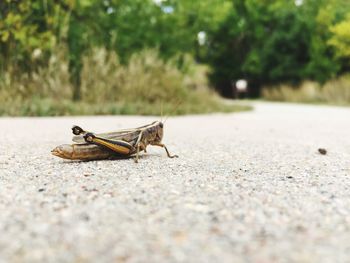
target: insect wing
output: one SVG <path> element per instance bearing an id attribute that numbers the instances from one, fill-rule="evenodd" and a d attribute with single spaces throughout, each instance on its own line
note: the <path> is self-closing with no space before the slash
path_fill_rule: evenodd
<path id="1" fill-rule="evenodd" d="M 141 131 L 129 130 L 125 130 L 121 131 L 112 132 L 108 133 L 104 133 L 96 134 L 96 136 L 101 138 L 113 140 L 124 140 L 130 142 L 137 138 L 140 132 Z M 73 136 L 72 140 L 76 143 L 85 143 L 85 141 L 83 137 L 83 135 L 75 135 L 77 136 Z"/>

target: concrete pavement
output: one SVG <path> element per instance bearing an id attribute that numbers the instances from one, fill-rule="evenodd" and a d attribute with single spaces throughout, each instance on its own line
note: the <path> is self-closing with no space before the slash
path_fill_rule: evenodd
<path id="1" fill-rule="evenodd" d="M 241 113 L 189 116 L 169 118 L 165 125 L 165 143 L 171 152 L 180 155 L 176 160 L 167 158 L 164 150 L 150 146 L 137 165 L 132 160 L 77 162 L 66 161 L 50 155 L 51 148 L 71 141 L 70 127 L 74 124 L 99 132 L 139 126 L 151 122 L 157 118 L 124 116 L 40 118 L 0 118 L 0 262 L 228 262 L 350 262 L 350 108 L 270 103 L 254 103 L 255 111 Z M 318 154 L 318 147 L 327 149 L 327 155 Z"/>

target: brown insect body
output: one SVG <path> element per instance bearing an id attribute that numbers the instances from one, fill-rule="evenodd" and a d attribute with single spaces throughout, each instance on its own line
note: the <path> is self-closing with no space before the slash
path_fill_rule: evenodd
<path id="1" fill-rule="evenodd" d="M 175 155 L 171 155 L 164 144 L 162 144 L 163 132 L 163 123 L 158 121 L 151 123 L 151 124 L 132 129 L 126 129 L 108 133 L 96 134 L 84 131 L 81 127 L 75 126 L 72 129 L 75 135 L 72 140 L 78 144 L 66 145 L 61 145 L 52 150 L 52 154 L 65 159 L 78 160 L 83 160 L 106 159 L 116 157 L 126 157 L 136 155 L 135 160 L 137 163 L 140 151 L 146 151 L 148 144 L 165 148 L 166 151 L 169 158 L 178 157 Z"/>
<path id="2" fill-rule="evenodd" d="M 92 160 L 107 159 L 112 158 L 114 154 L 113 153 L 112 151 L 108 151 L 100 146 L 91 144 L 65 144 L 58 146 L 52 150 L 52 154 L 59 157 L 64 159 L 75 160 Z"/>

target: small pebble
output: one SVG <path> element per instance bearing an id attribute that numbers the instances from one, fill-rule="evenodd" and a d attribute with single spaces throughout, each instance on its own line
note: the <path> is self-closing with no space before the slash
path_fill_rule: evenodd
<path id="1" fill-rule="evenodd" d="M 323 148 L 319 148 L 318 151 L 320 154 L 325 155 L 327 154 L 327 150 Z"/>

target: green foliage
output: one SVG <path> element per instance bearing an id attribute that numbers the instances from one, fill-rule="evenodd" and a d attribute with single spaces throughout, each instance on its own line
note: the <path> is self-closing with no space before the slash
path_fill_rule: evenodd
<path id="1" fill-rule="evenodd" d="M 345 58 L 350 59 L 350 12 L 347 18 L 347 19 L 331 27 L 331 31 L 333 34 L 332 38 L 330 39 L 328 43 L 335 48 L 337 56 Z"/>
<path id="2" fill-rule="evenodd" d="M 134 0 L 62 0 L 58 1 L 40 0 L 0 0 L 0 81 L 6 91 L 21 97 L 30 97 L 32 93 L 39 94 L 40 100 L 55 93 L 63 95 L 64 100 L 85 101 L 93 101 L 98 97 L 100 102 L 121 93 L 128 102 L 137 101 L 141 98 L 149 103 L 153 100 L 157 102 L 173 92 L 182 98 L 190 96 L 187 92 L 193 84 L 188 84 L 195 76 L 188 73 L 195 68 L 194 61 L 188 62 L 188 53 L 198 63 L 208 63 L 212 70 L 205 70 L 210 76 L 211 83 L 224 95 L 231 96 L 233 82 L 242 77 L 249 81 L 250 95 L 258 96 L 261 85 L 274 85 L 282 83 L 296 84 L 307 78 L 323 83 L 350 70 L 349 53 L 350 2 L 346 0 L 303 0 L 300 6 L 295 1 L 275 0 Z M 58 49 L 64 50 L 64 58 L 57 59 L 63 64 L 53 66 Z M 105 54 L 103 60 L 94 61 L 102 49 Z M 160 52 L 157 56 L 149 54 L 149 49 L 156 49 Z M 198 32 L 204 36 L 204 43 L 198 43 Z M 64 85 L 53 88 L 59 81 L 60 76 Z M 64 66 L 65 72 L 52 70 Z M 112 75 L 117 76 L 113 82 L 107 78 Z M 98 73 L 99 77 L 94 80 L 90 78 Z M 201 78 L 206 79 L 203 73 Z"/>
<path id="3" fill-rule="evenodd" d="M 45 59 L 55 46 L 57 42 L 57 37 L 61 31 L 62 24 L 60 22 L 65 13 L 61 10 L 60 5 L 49 1 L 33 1 L 27 0 L 17 1 L 7 0 L 0 3 L 0 58 L 2 71 L 10 67 L 24 69 L 28 71 L 37 65 L 45 63 Z"/>
<path id="4" fill-rule="evenodd" d="M 168 59 L 179 54 L 190 53 L 199 58 L 205 50 L 197 45 L 197 33 L 208 28 L 214 28 L 228 11 L 229 1 L 225 0 L 191 1 L 182 0 L 178 1 L 160 1 L 156 3 L 152 0 L 108 0 L 104 1 L 88 0 L 34 1 L 27 0 L 19 1 L 11 1 L 0 2 L 0 41 L 2 72 L 12 69 L 21 72 L 30 72 L 47 63 L 51 53 L 58 47 L 64 45 L 68 46 L 68 55 L 70 78 L 72 85 L 72 96 L 75 101 L 81 99 L 81 82 L 82 58 L 88 52 L 97 47 L 103 47 L 117 52 L 123 64 L 127 63 L 134 53 L 149 48 L 159 48 L 162 57 Z"/>
<path id="5" fill-rule="evenodd" d="M 195 54 L 199 52 L 199 48 L 197 44 L 197 33 L 202 30 L 207 30 L 216 26 L 228 11 L 229 1 L 225 0 L 213 0 L 203 1 L 197 0 L 189 1 L 185 0 L 169 1 L 160 1 L 156 3 L 152 0 L 136 0 L 132 1 L 122 0 L 112 0 L 103 2 L 106 3 L 100 7 L 106 11 L 99 17 L 94 19 L 100 19 L 100 23 L 103 42 L 106 48 L 116 50 L 120 56 L 121 62 L 124 63 L 131 57 L 133 53 L 149 48 L 158 48 L 161 52 L 162 58 L 170 58 L 177 54 L 182 52 Z"/>
<path id="6" fill-rule="evenodd" d="M 304 1 L 299 7 L 292 1 L 275 0 L 271 1 L 251 0 L 235 0 L 230 13 L 217 30 L 212 33 L 211 48 L 211 53 L 208 60 L 214 69 L 211 79 L 224 95 L 231 95 L 232 81 L 242 78 L 249 79 L 251 91 L 257 95 L 259 88 L 262 84 L 274 84 L 287 82 L 296 84 L 306 78 L 323 82 L 343 71 L 346 65 L 336 57 L 335 53 L 341 52 L 340 56 L 345 57 L 344 50 L 349 47 L 349 43 L 343 41 L 349 27 L 344 21 L 336 27 L 332 26 L 345 18 L 346 11 L 350 10 L 349 2 L 342 0 L 320 1 L 312 0 Z M 332 37 L 332 32 L 334 35 L 328 46 L 327 41 Z"/>

